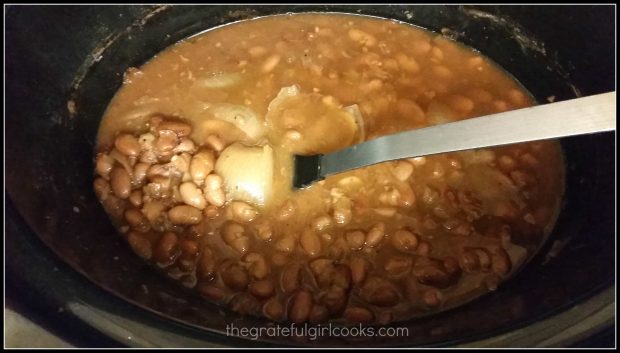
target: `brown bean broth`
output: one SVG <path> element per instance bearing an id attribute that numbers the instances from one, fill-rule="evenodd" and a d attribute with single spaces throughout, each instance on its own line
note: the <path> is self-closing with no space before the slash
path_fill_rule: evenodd
<path id="1" fill-rule="evenodd" d="M 398 289 L 400 300 L 392 307 L 373 306 L 364 300 L 363 286 L 354 285 L 349 292 L 349 306 L 361 306 L 371 309 L 376 317 L 387 311 L 393 312 L 396 320 L 424 315 L 458 305 L 487 291 L 489 287 L 513 273 L 539 245 L 554 223 L 563 189 L 564 166 L 559 145 L 556 141 L 545 141 L 426 157 L 412 161 L 390 162 L 341 174 L 303 191 L 293 191 L 290 187 L 290 152 L 294 145 L 286 142 L 286 129 L 270 124 L 269 142 L 274 149 L 275 161 L 274 192 L 267 204 L 259 208 L 259 218 L 244 226 L 249 235 L 249 251 L 264 254 L 271 267 L 269 277 L 276 287 L 275 296 L 285 306 L 292 295 L 283 293 L 280 282 L 281 269 L 293 263 L 303 264 L 303 286 L 314 294 L 314 306 L 322 302 L 321 295 L 330 288 L 320 288 L 306 265 L 315 258 L 334 258 L 337 263 L 349 264 L 353 256 L 362 256 L 372 264 L 368 277 L 383 277 Z M 283 86 L 299 85 L 301 93 L 332 97 L 342 106 L 357 104 L 364 118 L 366 139 L 415 128 L 530 106 L 535 103 L 516 80 L 480 54 L 434 33 L 393 21 L 359 16 L 304 14 L 267 17 L 226 26 L 192 37 L 167 49 L 140 68 L 127 70 L 124 84 L 110 104 L 101 123 L 98 138 L 98 151 L 109 151 L 119 131 L 137 134 L 145 132 L 152 114 L 183 118 L 193 125 L 191 137 L 199 147 L 210 134 L 217 134 L 226 144 L 247 139 L 242 132 L 230 125 L 215 122 L 207 108 L 214 104 L 223 102 L 247 106 L 263 120 L 268 106 Z M 441 305 L 432 308 L 423 303 L 423 295 L 435 286 L 421 284 L 410 271 L 398 278 L 386 274 L 384 264 L 389 260 L 401 256 L 412 258 L 414 264 L 424 257 L 443 259 L 449 255 L 460 260 L 466 247 L 492 248 L 503 246 L 512 259 L 512 272 L 500 275 L 490 270 L 465 273 L 452 285 L 441 289 Z M 200 249 L 209 246 L 218 264 L 226 258 L 238 262 L 242 256 L 220 237 L 221 227 L 231 213 L 225 205 L 215 219 L 206 219 L 196 227 L 202 234 L 190 238 L 186 227 L 174 227 L 180 238 L 197 239 Z M 348 224 L 319 232 L 321 248 L 318 256 L 310 257 L 297 240 L 318 216 L 333 216 L 334 201 L 343 197 L 351 201 L 352 218 Z M 317 152 L 329 152 L 354 143 L 344 127 L 326 124 L 301 137 L 322 146 Z M 376 248 L 346 249 L 345 233 L 355 230 L 367 231 L 378 222 L 385 222 L 387 235 Z M 391 238 L 396 231 L 404 228 L 412 230 L 420 241 L 431 245 L 430 255 L 398 251 L 392 245 Z M 239 82 L 229 87 L 207 88 L 203 81 L 220 73 L 239 74 Z M 166 270 L 189 286 L 196 285 L 194 271 L 183 271 L 173 263 Z M 267 221 L 273 231 L 272 241 L 265 242 L 254 237 L 254 225 Z M 413 173 L 405 180 L 399 180 L 394 172 L 399 162 L 413 164 Z M 279 240 L 288 236 L 294 238 L 295 249 L 290 254 L 276 250 Z M 284 220 L 278 220 L 278 213 L 286 203 L 294 205 L 295 215 Z M 226 299 L 237 291 L 226 288 L 217 274 L 210 283 L 223 290 Z M 105 206 L 121 231 L 128 231 L 122 218 Z M 515 184 L 521 171 L 534 180 L 522 187 Z M 497 223 L 510 227 L 511 243 L 499 233 Z M 155 249 L 162 234 L 150 233 L 145 236 Z M 385 204 L 390 193 L 399 195 L 393 205 Z M 304 116 L 309 127 L 316 117 L 308 111 Z M 507 156 L 516 163 L 514 167 L 507 166 Z M 252 314 L 260 314 L 260 310 L 248 310 Z M 267 299 L 256 299 L 262 306 Z M 469 197 L 476 202 L 461 201 Z"/>

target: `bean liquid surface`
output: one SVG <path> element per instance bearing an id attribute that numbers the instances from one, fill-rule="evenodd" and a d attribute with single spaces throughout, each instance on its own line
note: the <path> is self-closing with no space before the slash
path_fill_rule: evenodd
<path id="1" fill-rule="evenodd" d="M 281 321 L 321 323 L 329 320 L 381 324 L 435 313 L 461 304 L 498 287 L 536 251 L 553 227 L 563 191 L 564 166 L 558 142 L 546 141 L 467 151 L 389 162 L 333 176 L 303 191 L 291 190 L 291 153 L 325 153 L 387 134 L 530 106 L 535 103 L 517 81 L 480 54 L 429 31 L 393 21 L 350 15 L 299 14 L 268 17 L 237 23 L 196 35 L 166 49 L 140 68 L 128 68 L 121 88 L 108 107 L 100 125 L 95 163 L 94 189 L 116 227 L 137 255 L 159 267 L 183 286 L 193 288 L 206 298 L 238 312 Z M 266 193 L 252 192 L 254 184 L 269 188 Z"/>

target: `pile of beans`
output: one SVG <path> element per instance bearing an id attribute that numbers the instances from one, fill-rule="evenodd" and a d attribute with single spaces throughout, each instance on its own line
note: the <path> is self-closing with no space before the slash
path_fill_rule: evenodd
<path id="1" fill-rule="evenodd" d="M 210 136 L 207 145 L 198 148 L 189 136 L 192 130 L 191 125 L 178 119 L 165 119 L 160 116 L 154 116 L 148 125 L 149 131 L 138 136 L 125 133 L 119 134 L 114 141 L 114 148 L 106 153 L 99 153 L 96 158 L 96 177 L 93 188 L 104 207 L 137 254 L 146 259 L 152 259 L 160 264 L 169 265 L 177 262 L 187 273 L 192 272 L 200 253 L 199 244 L 187 234 L 192 225 L 200 224 L 204 218 L 212 217 L 226 201 L 222 178 L 213 172 L 217 154 L 225 147 L 217 136 Z"/>
<path id="2" fill-rule="evenodd" d="M 150 119 L 145 132 L 138 135 L 123 133 L 116 136 L 113 149 L 97 154 L 94 187 L 99 199 L 119 230 L 137 255 L 156 264 L 187 287 L 194 287 L 205 297 L 243 314 L 262 315 L 277 321 L 321 323 L 330 319 L 343 318 L 350 322 L 387 324 L 395 319 L 395 314 L 409 310 L 431 310 L 442 305 L 445 294 L 467 274 L 483 274 L 486 285 L 492 290 L 511 269 L 511 259 L 501 245 L 464 247 L 457 256 L 447 255 L 439 256 L 430 243 L 407 226 L 389 232 L 387 223 L 381 220 L 364 229 L 347 229 L 355 212 L 349 199 L 333 189 L 331 215 L 308 220 L 309 226 L 300 234 L 283 234 L 276 237 L 271 222 L 262 218 L 258 209 L 246 202 L 225 200 L 224 180 L 213 171 L 219 154 L 226 146 L 217 135 L 209 136 L 203 146 L 198 146 L 189 138 L 192 126 L 183 120 L 156 115 Z M 403 194 L 395 188 L 380 194 L 379 201 L 387 205 L 408 207 L 416 201 L 411 190 Z M 395 162 L 393 171 L 397 181 L 410 179 L 414 165 L 424 162 L 417 160 Z M 275 215 L 279 222 L 288 222 L 296 211 L 295 204 L 287 200 Z M 476 212 L 475 202 L 464 193 L 458 192 L 450 197 L 469 206 Z M 342 227 L 342 237 L 336 240 L 327 230 L 335 226 Z M 355 176 L 341 179 L 340 185 L 355 182 Z M 384 250 L 389 256 L 378 256 Z"/>

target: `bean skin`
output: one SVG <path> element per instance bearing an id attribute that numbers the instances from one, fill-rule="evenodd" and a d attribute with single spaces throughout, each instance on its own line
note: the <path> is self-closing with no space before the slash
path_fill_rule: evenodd
<path id="1" fill-rule="evenodd" d="M 296 324 L 300 324 L 307 321 L 309 317 L 312 310 L 313 304 L 312 294 L 308 291 L 302 290 L 295 295 L 291 300 L 291 305 L 289 309 L 288 316 L 289 320 Z"/>
<path id="2" fill-rule="evenodd" d="M 137 232 L 132 231 L 128 235 L 128 242 L 131 247 L 137 255 L 144 259 L 148 260 L 152 257 L 153 251 L 151 244 L 144 236 Z"/>
<path id="3" fill-rule="evenodd" d="M 435 289 L 430 289 L 426 291 L 425 291 L 422 297 L 425 304 L 430 307 L 435 307 L 440 305 L 441 304 L 442 296 L 441 292 Z"/>
<path id="4" fill-rule="evenodd" d="M 177 134 L 171 130 L 163 130 L 159 132 L 159 136 L 156 141 L 155 144 L 156 149 L 159 151 L 160 155 L 165 155 L 173 153 L 174 149 L 177 147 L 179 142 Z"/>
<path id="5" fill-rule="evenodd" d="M 348 320 L 352 322 L 361 323 L 371 323 L 374 319 L 374 314 L 369 310 L 365 308 L 359 307 L 348 307 L 344 313 L 344 317 Z"/>
<path id="6" fill-rule="evenodd" d="M 343 288 L 337 287 L 331 287 L 327 292 L 322 298 L 322 302 L 327 308 L 331 316 L 335 316 L 340 315 L 347 305 L 347 301 L 348 297 L 346 292 Z"/>
<path id="7" fill-rule="evenodd" d="M 387 281 L 378 281 L 368 280 L 362 289 L 361 296 L 369 303 L 381 307 L 391 307 L 396 305 L 400 301 L 400 296 L 396 289 Z"/>
<path id="8" fill-rule="evenodd" d="M 173 224 L 190 225 L 197 224 L 201 222 L 203 217 L 202 212 L 198 209 L 194 207 L 187 205 L 182 205 L 171 208 L 168 212 L 168 217 Z"/>
<path id="9" fill-rule="evenodd" d="M 492 249 L 492 266 L 493 272 L 501 276 L 505 276 L 510 272 L 512 268 L 512 264 L 510 258 L 504 249 L 500 247 L 495 247 L 497 248 Z"/>
<path id="10" fill-rule="evenodd" d="M 296 264 L 290 264 L 286 267 L 285 267 L 281 274 L 281 281 L 280 281 L 283 292 L 287 294 L 293 293 L 295 291 L 300 287 L 301 283 L 301 272 L 300 274 L 301 269 L 300 265 Z"/>
<path id="11" fill-rule="evenodd" d="M 253 315 L 259 311 L 261 307 L 259 302 L 254 297 L 249 294 L 245 293 L 239 293 L 232 298 L 229 304 L 230 309 L 241 314 L 246 315 Z"/>
<path id="12" fill-rule="evenodd" d="M 253 221 L 258 215 L 258 211 L 252 206 L 245 202 L 241 201 L 234 201 L 230 203 L 230 207 L 232 212 L 233 219 L 241 223 L 249 223 Z"/>
<path id="13" fill-rule="evenodd" d="M 385 223 L 379 222 L 372 227 L 368 232 L 366 236 L 365 242 L 365 246 L 371 248 L 376 246 L 382 241 L 385 236 Z"/>
<path id="14" fill-rule="evenodd" d="M 150 226 L 147 218 L 143 215 L 139 209 L 133 208 L 129 208 L 124 212 L 125 219 L 130 226 L 140 232 L 145 232 L 149 230 Z"/>
<path id="15" fill-rule="evenodd" d="M 223 179 L 219 175 L 213 174 L 209 174 L 205 179 L 204 195 L 206 199 L 210 204 L 215 206 L 220 207 L 224 205 L 226 201 L 226 197 L 223 188 Z"/>
<path id="16" fill-rule="evenodd" d="M 105 179 L 101 178 L 97 178 L 94 182 L 94 189 L 98 199 L 101 201 L 105 201 L 109 195 L 111 191 L 110 185 L 109 184 Z"/>
<path id="17" fill-rule="evenodd" d="M 192 158 L 190 165 L 190 174 L 193 180 L 200 184 L 206 179 L 207 175 L 213 171 L 214 166 L 215 162 L 215 158 L 213 152 L 208 150 L 202 150 L 195 154 Z"/>
<path id="18" fill-rule="evenodd" d="M 392 245 L 398 250 L 406 252 L 408 251 L 412 251 L 416 249 L 419 243 L 418 238 L 415 234 L 407 230 L 402 229 L 395 232 L 395 233 L 392 237 Z"/>
<path id="19" fill-rule="evenodd" d="M 110 173 L 111 184 L 112 190 L 115 196 L 121 199 L 124 199 L 128 198 L 131 191 L 131 179 L 129 175 L 125 169 L 121 167 L 114 167 Z"/>
<path id="20" fill-rule="evenodd" d="M 419 283 L 432 286 L 439 288 L 446 288 L 454 284 L 458 281 L 459 275 L 448 273 L 448 271 L 445 267 L 443 262 L 435 259 L 422 258 L 417 260 L 413 268 L 412 273 Z"/>
<path id="21" fill-rule="evenodd" d="M 256 297 L 260 299 L 266 299 L 272 297 L 274 293 L 274 286 L 272 280 L 261 280 L 250 283 L 248 287 L 249 292 Z"/>
<path id="22" fill-rule="evenodd" d="M 351 274 L 352 280 L 355 285 L 359 285 L 363 283 L 370 269 L 371 265 L 369 261 L 362 257 L 355 257 L 351 259 L 350 264 Z"/>
<path id="23" fill-rule="evenodd" d="M 265 258 L 262 254 L 256 253 L 248 253 L 243 257 L 243 261 L 247 262 L 248 273 L 253 277 L 260 280 L 265 278 L 270 272 L 270 267 Z"/>
<path id="24" fill-rule="evenodd" d="M 279 321 L 283 319 L 284 313 L 284 309 L 281 303 L 275 298 L 274 298 L 267 301 L 263 306 L 262 313 L 268 318 L 275 321 Z"/>
<path id="25" fill-rule="evenodd" d="M 138 139 L 133 136 L 129 134 L 120 134 L 115 140 L 114 144 L 116 149 L 124 155 L 132 157 L 136 157 L 140 153 L 141 149 Z"/>
<path id="26" fill-rule="evenodd" d="M 159 263 L 163 264 L 166 266 L 172 265 L 180 253 L 178 245 L 178 238 L 176 234 L 171 232 L 166 232 L 161 238 L 158 242 L 154 252 L 154 259 Z"/>
<path id="27" fill-rule="evenodd" d="M 210 135 L 205 139 L 205 143 L 211 148 L 215 151 L 219 153 L 220 152 L 224 149 L 225 145 L 223 141 L 216 135 Z"/>
<path id="28" fill-rule="evenodd" d="M 223 227 L 222 233 L 222 237 L 225 243 L 234 249 L 240 254 L 244 254 L 248 251 L 249 247 L 249 237 L 245 235 L 245 228 L 239 224 L 234 222 L 227 222 Z"/>
<path id="29" fill-rule="evenodd" d="M 161 131 L 170 130 L 174 131 L 178 137 L 186 137 L 191 134 L 192 128 L 189 124 L 179 121 L 169 120 L 165 120 L 157 125 L 157 130 L 159 134 Z"/>
<path id="30" fill-rule="evenodd" d="M 222 271 L 222 279 L 225 285 L 229 288 L 233 290 L 240 291 L 244 291 L 247 287 L 249 283 L 249 276 L 246 270 L 240 266 L 236 265 L 232 265 Z"/>
<path id="31" fill-rule="evenodd" d="M 211 250 L 205 247 L 202 252 L 200 258 L 198 262 L 197 272 L 197 276 L 201 279 L 211 280 L 214 276 L 216 269 L 216 261 Z"/>
<path id="32" fill-rule="evenodd" d="M 179 188 L 180 195 L 183 202 L 198 209 L 203 210 L 207 205 L 206 199 L 204 197 L 201 190 L 192 182 L 186 182 L 181 184 Z"/>
<path id="33" fill-rule="evenodd" d="M 104 153 L 101 153 L 97 155 L 96 160 L 96 173 L 105 179 L 109 179 L 109 175 L 114 165 L 114 159 L 112 158 L 108 155 Z"/>
<path id="34" fill-rule="evenodd" d="M 321 305 L 313 305 L 312 309 L 310 313 L 308 321 L 312 324 L 317 324 L 325 322 L 329 317 L 329 312 L 327 308 L 325 306 Z"/>
<path id="35" fill-rule="evenodd" d="M 356 230 L 358 231 L 347 232 L 345 236 L 347 242 L 349 246 L 352 250 L 361 250 L 364 245 L 365 240 L 366 236 L 363 231 Z"/>
<path id="36" fill-rule="evenodd" d="M 225 298 L 226 294 L 222 289 L 211 284 L 202 283 L 197 286 L 198 291 L 203 295 L 209 299 L 215 302 L 223 302 L 224 298 Z"/>
<path id="37" fill-rule="evenodd" d="M 321 249 L 321 244 L 320 240 L 318 236 L 314 231 L 310 229 L 305 229 L 300 238 L 301 248 L 310 256 L 316 256 L 320 253 Z"/>
<path id="38" fill-rule="evenodd" d="M 388 259 L 384 266 L 385 271 L 391 276 L 396 277 L 400 277 L 409 273 L 413 264 L 413 259 L 410 257 L 405 257 L 401 256 L 397 257 L 393 256 Z"/>

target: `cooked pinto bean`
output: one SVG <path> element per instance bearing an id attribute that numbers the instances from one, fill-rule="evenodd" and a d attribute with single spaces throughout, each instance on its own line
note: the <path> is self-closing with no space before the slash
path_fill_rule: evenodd
<path id="1" fill-rule="evenodd" d="M 168 212 L 168 217 L 173 224 L 191 225 L 200 223 L 202 220 L 202 213 L 199 209 L 192 206 L 186 205 L 181 205 L 171 208 Z"/>
<path id="2" fill-rule="evenodd" d="M 98 175 L 99 175 L 105 179 L 109 179 L 109 175 L 114 165 L 114 159 L 112 158 L 108 155 L 104 153 L 99 153 L 96 158 L 96 169 L 95 169 Z"/>
<path id="3" fill-rule="evenodd" d="M 223 206 L 226 201 L 226 197 L 223 188 L 224 184 L 222 179 L 219 175 L 213 174 L 209 174 L 205 179 L 205 184 L 204 195 L 206 199 L 209 203 L 218 207 Z"/>
<path id="4" fill-rule="evenodd" d="M 347 232 L 345 236 L 347 242 L 349 246 L 352 250 L 361 250 L 364 245 L 364 243 L 366 236 L 362 231 L 358 230 L 350 232 Z"/>
<path id="5" fill-rule="evenodd" d="M 441 292 L 435 289 L 430 289 L 426 291 L 425 291 L 423 295 L 423 300 L 426 305 L 430 307 L 435 307 L 440 305 L 441 304 L 442 296 Z"/>
<path id="6" fill-rule="evenodd" d="M 150 229 L 150 225 L 148 221 L 141 211 L 135 208 L 130 208 L 125 211 L 125 219 L 130 226 L 135 229 L 141 232 L 145 232 Z"/>
<path id="7" fill-rule="evenodd" d="M 159 134 L 163 131 L 171 130 L 176 133 L 178 137 L 185 137 L 190 135 L 192 130 L 191 126 L 188 124 L 180 121 L 170 120 L 164 120 L 157 125 L 156 129 Z"/>
<path id="8" fill-rule="evenodd" d="M 329 313 L 328 309 L 324 306 L 315 304 L 313 306 L 309 316 L 308 321 L 312 324 L 319 324 L 325 322 L 329 317 Z"/>
<path id="9" fill-rule="evenodd" d="M 322 298 L 322 302 L 328 310 L 331 316 L 340 315 L 346 306 L 348 297 L 345 289 L 335 286 L 328 290 Z"/>
<path id="10" fill-rule="evenodd" d="M 119 198 L 124 199 L 128 198 L 131 191 L 131 178 L 128 172 L 124 168 L 118 167 L 114 167 L 110 173 L 110 182 L 112 190 L 115 196 Z"/>
<path id="11" fill-rule="evenodd" d="M 243 223 L 248 223 L 253 221 L 258 215 L 258 211 L 252 206 L 242 201 L 234 201 L 230 203 L 231 211 L 232 209 L 233 220 Z"/>
<path id="12" fill-rule="evenodd" d="M 97 178 L 94 182 L 94 189 L 98 199 L 101 201 L 105 201 L 111 191 L 110 185 L 105 179 L 101 178 Z"/>
<path id="13" fill-rule="evenodd" d="M 207 204 L 201 190 L 192 182 L 186 182 L 180 185 L 179 190 L 181 198 L 186 204 L 194 207 L 201 210 L 205 208 Z"/>
<path id="14" fill-rule="evenodd" d="M 159 263 L 163 264 L 167 266 L 173 263 L 176 259 L 180 253 L 178 245 L 178 238 L 176 234 L 171 232 L 166 232 L 159 240 L 154 252 L 154 259 Z"/>
<path id="15" fill-rule="evenodd" d="M 386 234 L 385 231 L 385 223 L 379 222 L 372 227 L 368 232 L 366 236 L 365 242 L 365 246 L 370 247 L 374 247 L 378 245 L 382 241 Z"/>
<path id="16" fill-rule="evenodd" d="M 271 297 L 274 293 L 274 286 L 272 280 L 261 280 L 250 283 L 248 289 L 251 294 L 260 299 L 266 299 Z"/>
<path id="17" fill-rule="evenodd" d="M 413 259 L 410 257 L 406 257 L 400 256 L 398 257 L 390 257 L 387 261 L 384 266 L 385 271 L 391 276 L 396 277 L 401 277 L 409 273 L 413 264 Z"/>
<path id="18" fill-rule="evenodd" d="M 360 323 L 371 323 L 374 319 L 374 314 L 369 310 L 365 308 L 361 307 L 348 307 L 344 313 L 345 318 L 350 321 Z"/>
<path id="19" fill-rule="evenodd" d="M 204 182 L 207 177 L 213 170 L 215 163 L 215 158 L 213 152 L 209 150 L 202 150 L 195 154 L 192 158 L 190 165 L 190 173 L 193 180 L 200 185 Z M 220 182 L 216 187 L 212 185 L 215 188 L 221 188 Z"/>
<path id="20" fill-rule="evenodd" d="M 223 226 L 222 237 L 225 243 L 234 249 L 241 254 L 248 252 L 250 240 L 245 234 L 245 230 L 243 226 L 234 222 L 228 222 Z"/>
<path id="21" fill-rule="evenodd" d="M 285 236 L 281 238 L 277 241 L 275 245 L 276 249 L 282 252 L 289 253 L 293 252 L 296 248 L 296 245 L 297 241 L 294 236 L 290 235 L 285 235 Z"/>
<path id="22" fill-rule="evenodd" d="M 412 272 L 418 281 L 420 283 L 433 286 L 439 288 L 446 288 L 454 284 L 458 279 L 458 275 L 449 273 L 444 266 L 443 262 L 435 259 L 421 258 L 414 265 Z"/>
<path id="23" fill-rule="evenodd" d="M 212 284 L 200 283 L 197 287 L 198 291 L 203 295 L 209 299 L 215 302 L 222 302 L 224 299 L 226 295 L 225 291 L 218 287 Z"/>
<path id="24" fill-rule="evenodd" d="M 361 297 L 369 303 L 381 307 L 391 307 L 397 304 L 400 299 L 400 295 L 394 285 L 388 281 L 377 277 L 368 278 L 361 290 Z"/>
<path id="25" fill-rule="evenodd" d="M 128 242 L 131 247 L 137 255 L 144 259 L 150 259 L 153 253 L 151 244 L 142 234 L 133 231 L 128 233 Z"/>
<path id="26" fill-rule="evenodd" d="M 177 148 L 179 142 L 177 134 L 171 130 L 163 130 L 159 132 L 159 136 L 156 141 L 155 144 L 156 149 L 162 154 L 167 154 L 173 152 L 175 148 Z"/>
<path id="27" fill-rule="evenodd" d="M 305 229 L 301 235 L 300 239 L 300 243 L 303 250 L 310 256 L 316 256 L 321 250 L 321 244 L 320 240 L 318 236 L 314 231 L 310 229 Z"/>
<path id="28" fill-rule="evenodd" d="M 262 313 L 268 318 L 275 321 L 279 321 L 283 319 L 284 313 L 284 309 L 281 303 L 275 298 L 274 298 L 267 301 L 263 306 Z"/>
<path id="29" fill-rule="evenodd" d="M 492 251 L 492 268 L 495 273 L 501 276 L 505 276 L 510 272 L 512 268 L 512 264 L 510 258 L 504 249 L 500 247 L 495 247 Z"/>
<path id="30" fill-rule="evenodd" d="M 295 291 L 300 287 L 301 283 L 301 268 L 299 264 L 290 264 L 284 268 L 281 275 L 281 281 L 280 281 L 283 292 L 289 294 Z"/>
<path id="31" fill-rule="evenodd" d="M 398 250 L 406 252 L 416 250 L 419 243 L 418 238 L 415 234 L 410 231 L 405 229 L 402 229 L 395 232 L 391 238 L 393 246 Z"/>
<path id="32" fill-rule="evenodd" d="M 234 265 L 229 265 L 224 268 L 221 273 L 222 279 L 225 285 L 229 288 L 236 291 L 242 291 L 246 289 L 248 285 L 249 281 L 249 276 L 247 272 L 242 266 Z"/>
<path id="33" fill-rule="evenodd" d="M 256 253 L 247 253 L 242 259 L 247 263 L 248 273 L 253 277 L 257 279 L 262 279 L 266 277 L 270 272 L 270 267 L 265 258 L 262 254 Z"/>
<path id="34" fill-rule="evenodd" d="M 363 283 L 370 269 L 371 265 L 369 261 L 362 257 L 357 256 L 352 258 L 349 265 L 351 270 L 351 274 L 352 280 L 355 285 L 359 285 Z"/>
<path id="35" fill-rule="evenodd" d="M 259 302 L 252 296 L 246 293 L 239 293 L 232 298 L 229 304 L 230 309 L 234 311 L 245 315 L 250 314 L 255 314 L 260 311 L 261 306 Z"/>
<path id="36" fill-rule="evenodd" d="M 211 250 L 205 247 L 202 251 L 197 267 L 197 275 L 202 279 L 209 280 L 213 279 L 216 269 L 216 261 L 213 254 Z"/>
<path id="37" fill-rule="evenodd" d="M 123 154 L 128 156 L 133 157 L 137 156 L 140 152 L 141 148 L 139 143 L 137 139 L 133 135 L 127 134 L 120 134 L 115 140 L 114 144 L 116 149 Z"/>
<path id="38" fill-rule="evenodd" d="M 313 305 L 313 300 L 312 295 L 309 291 L 302 290 L 293 296 L 291 300 L 291 305 L 289 309 L 288 316 L 289 320 L 297 324 L 300 324 L 309 320 Z"/>

